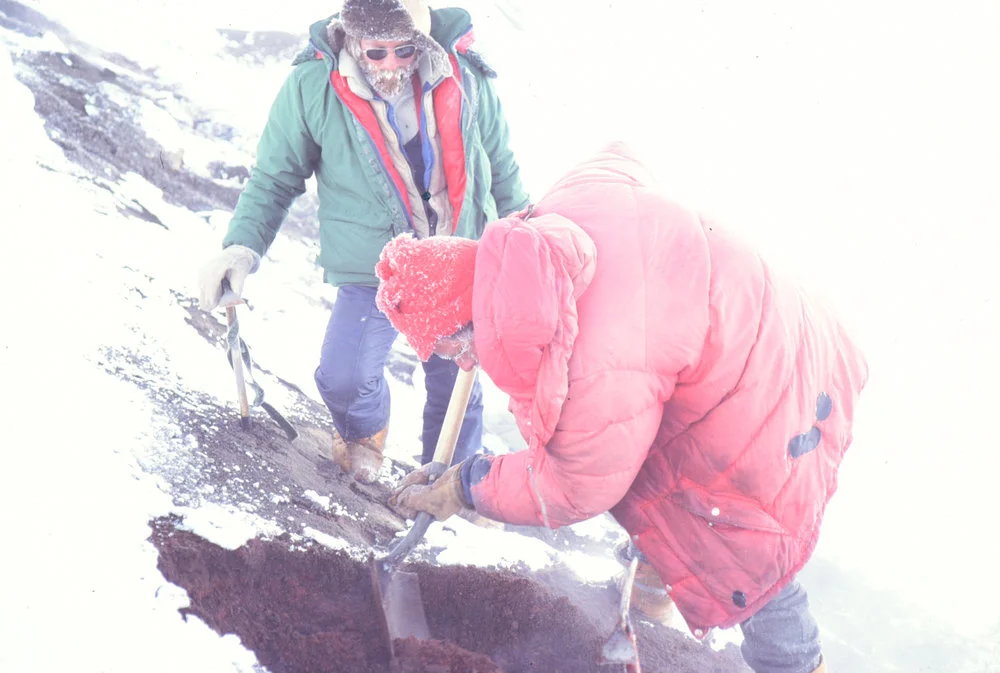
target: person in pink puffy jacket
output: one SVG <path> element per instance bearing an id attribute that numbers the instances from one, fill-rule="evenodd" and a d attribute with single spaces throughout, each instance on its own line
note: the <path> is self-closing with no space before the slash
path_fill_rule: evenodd
<path id="1" fill-rule="evenodd" d="M 610 512 L 629 534 L 667 603 L 671 600 L 696 637 L 740 623 L 744 634 L 743 656 L 757 673 L 809 673 L 825 671 L 816 624 L 810 614 L 805 590 L 794 579 L 815 548 L 825 507 L 836 489 L 838 468 L 851 440 L 855 406 L 868 377 L 866 360 L 831 310 L 770 268 L 753 249 L 716 223 L 664 195 L 624 145 L 613 144 L 569 172 L 533 207 L 489 224 L 480 240 L 397 237 L 386 246 L 375 271 L 381 280 L 376 303 L 424 361 L 433 354 L 454 360 L 465 370 L 478 365 L 510 399 L 510 408 L 529 447 L 502 456 L 477 455 L 456 465 L 429 485 L 425 467 L 407 476 L 391 501 L 404 516 L 425 510 L 441 520 L 468 508 L 495 521 L 555 528 Z"/>

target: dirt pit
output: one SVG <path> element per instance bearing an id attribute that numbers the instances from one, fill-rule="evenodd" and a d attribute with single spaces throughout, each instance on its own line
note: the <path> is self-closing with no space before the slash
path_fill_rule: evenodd
<path id="1" fill-rule="evenodd" d="M 151 540 L 160 552 L 159 569 L 169 581 L 186 589 L 192 604 L 182 612 L 198 616 L 217 632 L 235 634 L 272 673 L 401 673 L 511 673 L 548 672 L 583 673 L 609 670 L 597 664 L 603 639 L 578 609 L 565 598 L 555 598 L 537 583 L 512 573 L 468 567 L 407 566 L 418 574 L 433 641 L 398 640 L 395 644 L 399 666 L 391 669 L 367 564 L 318 545 L 301 545 L 286 537 L 269 540 L 254 539 L 236 550 L 223 549 L 190 532 L 179 530 L 174 519 L 153 520 Z"/>

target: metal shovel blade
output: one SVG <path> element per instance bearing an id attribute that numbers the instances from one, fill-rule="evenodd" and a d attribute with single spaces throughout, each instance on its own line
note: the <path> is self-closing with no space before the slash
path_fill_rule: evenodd
<path id="1" fill-rule="evenodd" d="M 602 656 L 600 664 L 605 665 L 625 665 L 635 663 L 638 659 L 635 645 L 624 630 L 616 630 L 605 643 L 602 649 Z"/>
<path id="2" fill-rule="evenodd" d="M 391 664 L 395 662 L 394 643 L 396 639 L 411 637 L 427 640 L 431 638 L 419 585 L 419 578 L 415 573 L 402 571 L 399 567 L 416 545 L 423 537 L 434 519 L 428 512 L 420 512 L 404 538 L 398 541 L 385 557 L 369 559 L 374 592 L 382 609 L 384 630 L 388 645 Z M 433 483 L 451 464 L 457 439 L 475 378 L 476 371 L 472 370 L 458 373 L 429 470 L 429 483 Z"/>
<path id="3" fill-rule="evenodd" d="M 635 632 L 631 624 L 629 613 L 631 602 L 631 596 L 640 557 L 636 553 L 632 557 L 627 571 L 622 582 L 617 626 L 602 648 L 601 665 L 612 665 L 628 673 L 641 673 L 641 666 L 638 653 Z"/>
<path id="4" fill-rule="evenodd" d="M 395 660 L 394 643 L 396 639 L 411 637 L 430 639 L 430 633 L 426 618 L 420 589 L 418 576 L 414 573 L 396 569 L 382 559 L 372 558 L 370 564 L 372 579 L 383 618 L 383 624 L 391 660 Z"/>

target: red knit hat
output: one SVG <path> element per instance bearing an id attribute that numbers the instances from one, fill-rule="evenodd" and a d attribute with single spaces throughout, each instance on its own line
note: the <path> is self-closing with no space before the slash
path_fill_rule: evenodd
<path id="1" fill-rule="evenodd" d="M 403 333 L 422 361 L 428 360 L 439 339 L 454 334 L 472 320 L 472 302 L 475 259 L 479 243 L 473 240 L 448 236 L 417 239 L 407 233 L 394 238 L 384 247 L 374 271 L 381 281 L 376 298 L 377 306 L 389 319 L 395 328 Z"/>

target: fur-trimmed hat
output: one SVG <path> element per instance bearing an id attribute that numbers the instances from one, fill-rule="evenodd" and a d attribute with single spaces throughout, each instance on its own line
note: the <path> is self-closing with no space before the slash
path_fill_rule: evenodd
<path id="1" fill-rule="evenodd" d="M 478 242 L 468 239 L 449 236 L 437 236 L 419 240 L 408 234 L 401 234 L 390 241 L 383 249 L 375 269 L 380 282 L 376 297 L 376 305 L 389 319 L 393 326 L 405 336 L 422 361 L 428 361 L 439 339 L 455 334 L 472 320 L 473 283 Z"/>
<path id="2" fill-rule="evenodd" d="M 416 31 L 428 36 L 431 31 L 431 21 L 430 10 L 423 0 L 345 0 L 340 14 L 341 22 L 347 35 L 361 39 L 388 41 L 399 41 L 411 39 Z"/>

